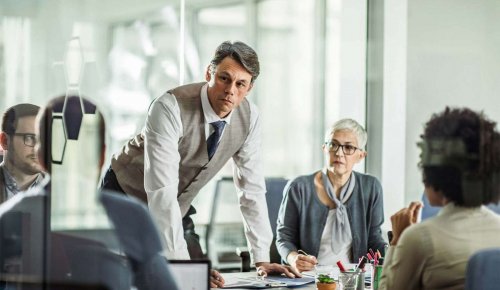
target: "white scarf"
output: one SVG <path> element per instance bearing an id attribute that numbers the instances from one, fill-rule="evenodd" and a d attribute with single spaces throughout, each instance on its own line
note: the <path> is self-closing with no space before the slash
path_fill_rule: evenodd
<path id="1" fill-rule="evenodd" d="M 327 171 L 326 169 L 322 171 L 323 184 L 326 191 L 331 200 L 336 204 L 336 210 L 335 217 L 332 224 L 332 250 L 335 255 L 338 255 L 345 244 L 352 242 L 352 235 L 347 212 L 344 203 L 351 197 L 355 184 L 355 179 L 352 173 L 345 185 L 341 187 L 340 196 L 340 201 L 336 196 L 334 188 L 327 175 Z"/>

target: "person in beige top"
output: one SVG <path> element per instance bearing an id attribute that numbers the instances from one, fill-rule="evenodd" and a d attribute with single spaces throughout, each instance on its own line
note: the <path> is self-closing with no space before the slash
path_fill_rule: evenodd
<path id="1" fill-rule="evenodd" d="M 500 133 L 495 129 L 496 123 L 489 120 L 483 115 L 466 108 L 460 109 L 446 108 L 443 112 L 436 114 L 427 122 L 420 146 L 422 150 L 420 165 L 422 169 L 425 192 L 432 206 L 443 206 L 438 215 L 421 223 L 416 224 L 417 217 L 422 206 L 420 202 L 412 202 L 408 208 L 403 208 L 391 217 L 393 236 L 390 248 L 386 256 L 379 289 L 464 289 L 466 266 L 471 255 L 482 249 L 500 247 L 500 217 L 483 205 L 493 202 L 498 203 L 500 196 L 498 176 L 500 172 Z"/>

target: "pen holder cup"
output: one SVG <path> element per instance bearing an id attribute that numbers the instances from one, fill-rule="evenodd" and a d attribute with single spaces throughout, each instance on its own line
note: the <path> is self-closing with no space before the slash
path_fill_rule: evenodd
<path id="1" fill-rule="evenodd" d="M 336 275 L 336 271 L 338 273 L 338 269 L 333 266 L 329 265 L 319 265 L 315 266 L 315 281 L 317 289 L 318 290 L 337 290 L 337 280 L 335 280 L 335 278 L 338 274 Z"/>
<path id="2" fill-rule="evenodd" d="M 339 275 L 339 281 L 340 289 L 338 290 L 364 290 L 364 273 L 356 271 L 352 271 L 350 272 L 341 272 Z"/>
<path id="3" fill-rule="evenodd" d="M 372 289 L 374 290 L 378 290 L 379 288 L 379 284 L 382 274 L 383 267 L 382 265 L 378 265 L 373 267 L 372 279 L 371 280 Z"/>

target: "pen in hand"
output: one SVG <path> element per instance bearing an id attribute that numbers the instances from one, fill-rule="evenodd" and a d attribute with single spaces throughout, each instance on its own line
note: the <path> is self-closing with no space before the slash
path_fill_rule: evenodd
<path id="1" fill-rule="evenodd" d="M 304 251 L 300 249 L 298 251 L 299 254 L 302 254 L 306 256 L 311 256 L 308 254 Z"/>
<path id="2" fill-rule="evenodd" d="M 318 262 L 315 256 L 309 254 L 302 250 L 297 250 L 296 254 L 290 256 L 290 262 L 289 260 L 290 265 L 300 272 L 313 270 L 315 266 Z"/>

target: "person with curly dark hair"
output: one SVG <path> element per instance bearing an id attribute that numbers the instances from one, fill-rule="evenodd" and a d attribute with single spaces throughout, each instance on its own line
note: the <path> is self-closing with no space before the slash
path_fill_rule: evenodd
<path id="1" fill-rule="evenodd" d="M 391 217 L 393 236 L 390 249 L 387 254 L 379 289 L 464 289 L 466 267 L 469 257 L 479 250 L 496 247 L 500 247 L 500 217 L 484 206 L 492 202 L 498 203 L 500 196 L 499 178 L 500 174 L 500 135 L 496 128 L 496 123 L 488 119 L 484 114 L 475 112 L 467 108 L 451 109 L 447 107 L 443 112 L 433 115 L 426 125 L 420 146 L 422 150 L 420 164 L 426 193 L 432 206 L 443 206 L 438 215 L 421 223 L 416 224 L 417 217 L 422 206 L 420 202 L 412 202 L 407 208 L 403 208 Z"/>

